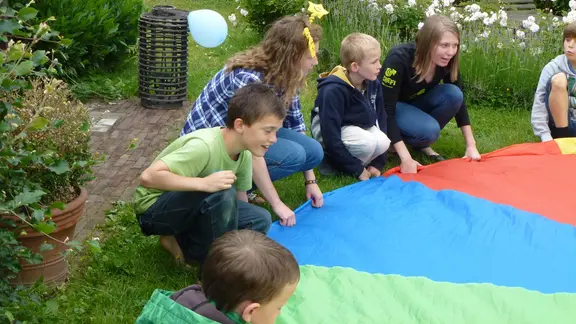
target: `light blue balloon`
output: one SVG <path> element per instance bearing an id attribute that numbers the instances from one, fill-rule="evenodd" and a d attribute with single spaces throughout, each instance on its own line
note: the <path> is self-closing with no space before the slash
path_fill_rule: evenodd
<path id="1" fill-rule="evenodd" d="M 203 9 L 199 10 L 191 11 L 188 16 L 188 23 L 190 32 L 195 42 L 202 47 L 213 48 L 222 44 L 227 37 L 228 27 L 227 23 L 223 16 L 212 10 Z"/>

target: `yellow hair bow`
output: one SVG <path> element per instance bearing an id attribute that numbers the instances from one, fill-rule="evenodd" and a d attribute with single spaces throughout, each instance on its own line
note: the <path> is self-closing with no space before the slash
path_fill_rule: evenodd
<path id="1" fill-rule="evenodd" d="M 317 4 L 310 2 L 309 3 L 308 11 L 310 14 L 309 22 L 312 23 L 316 18 L 321 19 L 325 14 L 326 16 L 329 12 L 324 9 L 322 4 Z M 308 27 L 305 27 L 303 33 L 307 40 L 310 53 L 313 58 L 316 57 L 316 51 L 314 41 Z"/>

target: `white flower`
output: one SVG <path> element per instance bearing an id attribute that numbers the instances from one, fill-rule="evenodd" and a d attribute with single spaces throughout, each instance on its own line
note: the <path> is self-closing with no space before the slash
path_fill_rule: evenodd
<path id="1" fill-rule="evenodd" d="M 480 6 L 476 4 L 471 4 L 473 5 L 469 5 L 465 6 L 465 11 L 472 13 L 474 13 L 480 11 Z"/>
<path id="2" fill-rule="evenodd" d="M 575 0 L 571 0 L 570 2 L 569 0 L 569 6 L 572 10 L 576 10 L 576 2 Z"/>
<path id="3" fill-rule="evenodd" d="M 483 19 L 483 23 L 487 26 L 489 26 L 493 24 L 497 19 L 497 16 L 494 12 L 491 17 L 487 17 Z"/>
<path id="4" fill-rule="evenodd" d="M 567 16 L 562 18 L 564 23 L 571 23 L 576 22 L 576 11 L 570 11 Z"/>
<path id="5" fill-rule="evenodd" d="M 507 25 L 507 21 L 508 17 L 507 14 L 504 10 L 500 9 L 498 13 L 498 17 L 500 18 L 500 24 L 502 27 L 506 27 Z"/>
<path id="6" fill-rule="evenodd" d="M 456 22 L 457 21 L 462 17 L 460 13 L 456 11 L 455 11 L 451 13 L 450 16 L 451 19 Z"/>
<path id="7" fill-rule="evenodd" d="M 479 36 L 483 38 L 488 38 L 490 34 L 490 30 L 486 30 Z"/>
<path id="8" fill-rule="evenodd" d="M 427 16 L 425 17 L 429 17 L 432 16 L 436 14 L 436 8 L 432 5 L 430 5 L 426 10 L 425 15 Z"/>
<path id="9" fill-rule="evenodd" d="M 519 45 L 519 46 L 521 49 L 525 49 L 526 47 L 526 46 L 525 42 L 521 42 Z"/>
<path id="10" fill-rule="evenodd" d="M 243 9 L 241 9 L 240 12 L 242 16 L 247 16 L 248 12 L 247 10 Z"/>
<path id="11" fill-rule="evenodd" d="M 529 28 L 535 23 L 535 18 L 533 16 L 529 16 L 527 19 L 522 21 L 522 25 L 523 27 L 528 29 Z"/>
<path id="12" fill-rule="evenodd" d="M 424 24 L 425 23 L 421 22 L 418 24 L 418 29 L 421 29 Z"/>
<path id="13" fill-rule="evenodd" d="M 531 48 L 531 50 L 530 51 L 533 56 L 539 55 L 543 52 L 542 49 L 543 48 L 538 47 L 536 48 Z"/>
<path id="14" fill-rule="evenodd" d="M 518 30 L 516 32 L 516 36 L 521 39 L 524 39 L 525 38 L 525 34 L 524 31 Z"/>
<path id="15" fill-rule="evenodd" d="M 416 5 L 416 3 L 417 5 L 416 0 L 408 0 L 408 7 L 412 7 Z"/>
<path id="16" fill-rule="evenodd" d="M 443 6 L 446 7 L 450 6 L 451 5 L 451 1 L 449 0 L 443 0 Z"/>
<path id="17" fill-rule="evenodd" d="M 460 46 L 460 50 L 463 52 L 465 52 L 467 50 L 467 46 L 465 44 L 461 44 Z"/>
<path id="18" fill-rule="evenodd" d="M 379 5 L 375 2 L 371 2 L 373 3 L 369 3 L 368 8 L 374 11 L 378 11 L 381 9 L 377 6 Z"/>
<path id="19" fill-rule="evenodd" d="M 236 26 L 237 22 L 237 21 L 236 17 L 234 13 L 232 13 L 232 14 L 228 16 L 229 21 L 231 22 L 233 26 Z"/>
<path id="20" fill-rule="evenodd" d="M 538 32 L 539 28 L 540 29 L 539 25 L 535 24 L 532 24 L 530 27 L 530 31 L 534 33 Z"/>
<path id="21" fill-rule="evenodd" d="M 497 47 L 498 49 L 502 49 L 503 47 L 503 45 L 500 41 L 498 44 L 497 42 Z"/>
<path id="22" fill-rule="evenodd" d="M 458 29 L 461 30 L 462 30 L 462 25 L 460 23 L 456 23 Z"/>
<path id="23" fill-rule="evenodd" d="M 392 4 L 386 4 L 384 7 L 384 8 L 388 14 L 392 14 L 394 12 L 394 8 Z"/>

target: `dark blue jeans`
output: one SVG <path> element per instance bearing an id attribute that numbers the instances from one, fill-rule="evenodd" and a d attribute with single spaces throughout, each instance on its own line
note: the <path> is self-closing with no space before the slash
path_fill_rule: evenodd
<path id="1" fill-rule="evenodd" d="M 407 102 L 398 102 L 396 106 L 396 122 L 401 132 L 404 142 L 416 149 L 425 148 L 436 142 L 439 137 L 441 131 L 446 125 L 458 113 L 463 101 L 463 93 L 458 87 L 452 84 L 440 84 L 422 95 L 411 101 Z"/>
<path id="2" fill-rule="evenodd" d="M 301 172 L 313 169 L 322 161 L 324 154 L 322 147 L 316 140 L 308 136 L 298 132 L 284 128 L 280 128 L 277 133 L 277 142 L 271 146 L 264 156 L 272 182 L 278 180 L 293 174 L 297 172 Z"/>
<path id="3" fill-rule="evenodd" d="M 200 192 L 165 192 L 157 200 L 145 213 L 137 216 L 142 232 L 146 235 L 174 235 L 184 255 L 186 262 L 190 263 L 197 261 L 203 264 L 206 254 L 214 240 L 229 231 L 240 229 L 251 229 L 266 234 L 271 224 L 271 215 L 266 209 L 238 200 L 235 187 L 214 193 Z"/>

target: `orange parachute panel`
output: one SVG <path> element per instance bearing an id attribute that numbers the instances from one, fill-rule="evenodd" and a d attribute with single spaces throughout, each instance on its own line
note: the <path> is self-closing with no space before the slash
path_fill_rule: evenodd
<path id="1" fill-rule="evenodd" d="M 395 175 L 406 181 L 417 181 L 435 190 L 450 189 L 462 192 L 497 203 L 509 205 L 530 212 L 538 214 L 559 222 L 576 225 L 576 139 L 561 139 L 542 143 L 526 143 L 511 146 L 497 150 L 482 156 L 482 161 L 472 162 L 466 159 L 453 159 L 421 167 L 418 174 L 401 174 L 399 167 L 388 170 L 383 176 Z"/>

